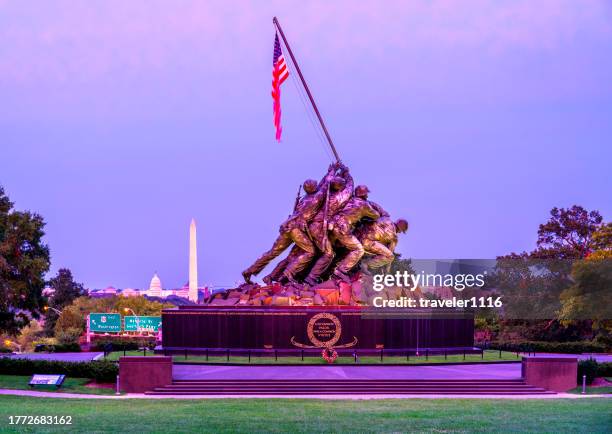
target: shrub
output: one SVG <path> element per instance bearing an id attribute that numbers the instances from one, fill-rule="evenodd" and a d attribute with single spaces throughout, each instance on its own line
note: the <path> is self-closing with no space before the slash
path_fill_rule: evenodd
<path id="1" fill-rule="evenodd" d="M 604 363 L 599 363 L 598 366 L 597 373 L 597 377 L 612 377 L 612 362 L 606 362 Z"/>
<path id="2" fill-rule="evenodd" d="M 30 351 L 33 347 L 33 343 L 42 336 L 43 332 L 42 327 L 38 321 L 32 320 L 29 325 L 23 328 L 20 333 L 16 340 L 21 346 L 23 351 Z"/>
<path id="3" fill-rule="evenodd" d="M 582 384 L 583 375 L 586 375 L 586 383 L 591 384 L 598 373 L 598 362 L 594 359 L 591 358 L 587 360 L 580 360 L 578 363 L 578 371 L 577 380 L 578 384 Z"/>
<path id="4" fill-rule="evenodd" d="M 37 352 L 64 353 L 62 352 L 80 352 L 82 347 L 77 343 L 71 343 L 67 344 L 39 344 L 35 346 L 34 351 Z"/>
<path id="5" fill-rule="evenodd" d="M 77 328 L 73 328 L 59 329 L 56 326 L 56 331 L 55 336 L 59 344 L 64 345 L 68 345 L 78 343 L 79 338 L 82 333 L 81 329 Z"/>
<path id="6" fill-rule="evenodd" d="M 99 382 L 114 382 L 118 373 L 118 367 L 116 363 L 109 361 L 70 362 L 47 360 L 38 360 L 0 357 L 0 374 L 11 375 L 55 374 L 64 374 L 69 377 L 87 378 L 94 379 Z"/>
<path id="7" fill-rule="evenodd" d="M 143 347 L 146 347 L 152 349 L 155 347 L 155 337 L 145 338 L 141 337 L 123 338 L 116 337 L 118 338 L 109 338 L 96 340 L 92 348 L 97 351 L 105 351 L 106 345 L 111 344 L 113 351 L 136 351 Z"/>
<path id="8" fill-rule="evenodd" d="M 490 348 L 494 349 L 498 349 L 515 352 L 530 352 L 561 353 L 570 354 L 593 353 L 601 353 L 606 351 L 605 345 L 588 341 L 568 342 L 557 342 L 535 341 L 525 341 L 523 342 L 495 342 L 491 343 Z"/>

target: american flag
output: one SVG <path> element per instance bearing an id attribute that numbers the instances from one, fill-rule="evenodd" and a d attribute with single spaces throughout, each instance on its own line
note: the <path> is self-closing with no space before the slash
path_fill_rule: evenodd
<path id="1" fill-rule="evenodd" d="M 276 33 L 275 37 L 273 57 L 272 86 L 273 110 L 274 120 L 274 124 L 276 131 L 276 140 L 280 142 L 282 130 L 281 122 L 280 89 L 281 84 L 288 78 L 289 73 L 281 48 L 278 36 Z"/>

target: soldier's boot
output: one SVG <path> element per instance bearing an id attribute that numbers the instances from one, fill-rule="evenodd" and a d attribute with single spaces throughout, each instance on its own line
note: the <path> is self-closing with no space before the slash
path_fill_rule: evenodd
<path id="1" fill-rule="evenodd" d="M 272 276 L 270 275 L 268 275 L 262 278 L 263 282 L 267 284 L 267 285 L 271 285 L 272 283 Z"/>
<path id="2" fill-rule="evenodd" d="M 313 286 L 317 285 L 318 281 L 318 279 L 316 279 L 310 276 L 307 276 L 304 280 L 306 284 L 307 284 L 312 287 Z"/>
<path id="3" fill-rule="evenodd" d="M 339 279 L 346 283 L 350 284 L 351 282 L 349 276 L 337 268 L 336 268 L 333 273 L 333 277 L 334 276 Z"/>

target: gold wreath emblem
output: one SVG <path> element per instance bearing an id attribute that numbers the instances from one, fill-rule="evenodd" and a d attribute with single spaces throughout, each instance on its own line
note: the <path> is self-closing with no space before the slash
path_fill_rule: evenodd
<path id="1" fill-rule="evenodd" d="M 338 349 L 343 348 L 347 348 L 355 346 L 358 342 L 357 338 L 353 336 L 353 341 L 342 345 L 334 345 L 340 340 L 342 329 L 341 323 L 337 316 L 327 313 L 320 313 L 313 316 L 309 321 L 307 325 L 307 335 L 313 345 L 307 345 L 296 341 L 295 336 L 292 337 L 290 341 L 294 346 L 307 349 L 318 348 L 334 348 Z M 333 337 L 327 341 L 322 341 L 317 338 L 314 333 L 314 327 L 316 322 L 321 319 L 328 319 L 332 321 L 335 327 L 335 332 Z"/>
<path id="2" fill-rule="evenodd" d="M 327 313 L 320 313 L 313 316 L 309 321 L 307 327 L 307 332 L 309 339 L 315 346 L 320 347 L 331 347 L 339 341 L 341 335 L 342 329 L 340 321 L 335 315 Z M 334 336 L 330 339 L 326 341 L 322 341 L 317 338 L 314 333 L 314 327 L 317 321 L 322 319 L 328 319 L 332 321 L 335 327 L 335 331 Z"/>

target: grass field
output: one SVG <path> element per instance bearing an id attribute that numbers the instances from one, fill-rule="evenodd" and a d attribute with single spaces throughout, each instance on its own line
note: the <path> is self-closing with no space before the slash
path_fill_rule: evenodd
<path id="1" fill-rule="evenodd" d="M 587 386 L 586 390 L 586 394 L 590 395 L 597 394 L 612 394 L 612 387 L 607 386 L 601 387 L 589 387 Z M 580 394 L 582 393 L 582 387 L 577 387 L 577 388 L 570 390 L 569 393 Z"/>
<path id="2" fill-rule="evenodd" d="M 603 399 L 551 400 L 432 400 L 426 399 L 357 401 L 268 399 L 162 400 L 84 400 L 33 398 L 0 396 L 0 431 L 5 432 L 152 432 L 294 432 L 433 432 L 555 432 L 609 432 L 612 425 L 612 400 Z M 70 415 L 74 419 L 71 427 L 34 426 L 18 427 L 8 425 L 10 415 Z"/>
<path id="3" fill-rule="evenodd" d="M 411 355 L 409 360 L 407 361 L 405 356 L 383 356 L 382 363 L 379 356 L 359 357 L 359 364 L 408 364 L 431 363 L 454 363 L 477 362 L 519 361 L 515 353 L 509 352 L 502 352 L 500 357 L 499 351 L 489 350 L 484 352 L 484 358 L 479 354 L 466 354 L 465 360 L 463 354 L 455 355 L 448 355 L 445 359 L 444 355 L 429 356 L 427 359 L 424 355 L 417 357 Z M 303 362 L 300 356 L 279 356 L 277 361 L 274 357 L 258 357 L 252 356 L 250 362 L 248 357 L 240 356 L 232 356 L 230 353 L 229 363 L 260 364 L 328 364 L 320 357 L 304 357 Z M 184 355 L 174 355 L 174 362 L 221 363 L 228 363 L 226 356 L 210 356 L 207 361 L 205 356 L 200 356 L 188 355 L 186 359 Z M 355 364 L 353 357 L 338 357 L 335 363 Z M 107 357 L 108 360 L 118 360 L 123 354 L 123 352 L 112 352 Z M 132 356 L 143 356 L 143 351 L 127 351 L 125 355 Z M 146 355 L 149 356 L 155 355 L 151 352 L 147 351 Z"/>
<path id="4" fill-rule="evenodd" d="M 68 377 L 60 389 L 56 389 L 55 387 L 41 386 L 36 386 L 33 390 L 57 392 L 60 393 L 82 393 L 104 395 L 109 395 L 114 394 L 114 389 L 86 387 L 85 384 L 91 381 L 90 379 L 78 378 L 72 378 Z M 28 384 L 31 376 L 0 375 L 0 389 L 8 389 L 31 390 L 30 386 Z"/>

